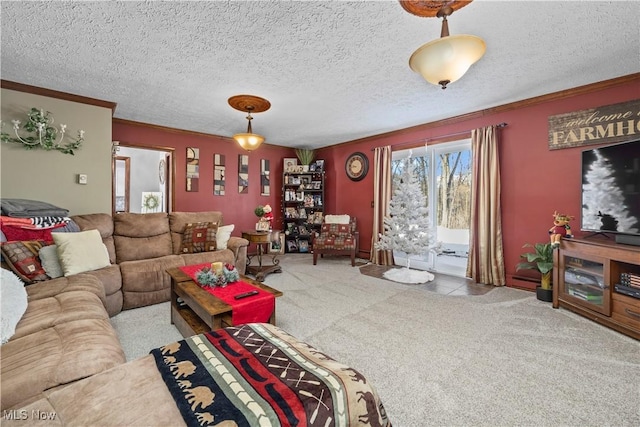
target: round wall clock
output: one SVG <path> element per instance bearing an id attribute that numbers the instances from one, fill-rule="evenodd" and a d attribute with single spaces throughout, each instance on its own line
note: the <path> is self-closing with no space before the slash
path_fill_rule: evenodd
<path id="1" fill-rule="evenodd" d="M 345 170 L 347 175 L 351 180 L 355 181 L 359 181 L 365 178 L 368 171 L 368 158 L 364 153 L 360 152 L 356 152 L 347 157 L 345 165 Z"/>

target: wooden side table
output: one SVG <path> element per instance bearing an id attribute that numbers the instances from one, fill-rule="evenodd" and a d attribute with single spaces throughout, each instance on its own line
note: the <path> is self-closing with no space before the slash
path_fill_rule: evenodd
<path id="1" fill-rule="evenodd" d="M 268 253 L 268 246 L 271 242 L 271 231 L 262 231 L 251 230 L 242 232 L 242 238 L 243 238 L 256 245 L 256 254 L 247 254 L 247 262 L 246 273 L 255 276 L 256 280 L 263 281 L 267 274 L 274 273 L 279 273 L 282 271 L 277 258 L 278 253 L 275 253 L 272 257 L 271 264 L 263 264 L 263 255 Z M 256 256 L 259 265 L 251 265 L 252 259 Z"/>

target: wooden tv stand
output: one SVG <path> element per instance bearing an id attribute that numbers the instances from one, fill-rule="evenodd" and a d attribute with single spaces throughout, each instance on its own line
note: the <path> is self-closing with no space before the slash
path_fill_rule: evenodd
<path id="1" fill-rule="evenodd" d="M 563 239 L 559 248 L 554 255 L 554 270 L 553 307 L 568 309 L 592 320 L 636 339 L 640 339 L 640 299 L 615 292 L 615 285 L 620 283 L 620 273 L 631 273 L 640 275 L 640 247 L 624 245 L 594 238 L 592 239 Z"/>

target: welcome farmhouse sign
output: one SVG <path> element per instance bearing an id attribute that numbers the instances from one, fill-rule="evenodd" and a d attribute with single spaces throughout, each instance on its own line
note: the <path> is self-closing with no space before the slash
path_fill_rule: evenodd
<path id="1" fill-rule="evenodd" d="M 549 149 L 552 150 L 592 144 L 621 142 L 640 137 L 640 99 L 586 110 L 550 116 L 549 120 Z"/>

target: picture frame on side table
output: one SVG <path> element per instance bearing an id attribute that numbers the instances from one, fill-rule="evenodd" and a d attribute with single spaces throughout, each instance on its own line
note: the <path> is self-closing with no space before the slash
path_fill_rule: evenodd
<path id="1" fill-rule="evenodd" d="M 285 235 L 283 234 L 277 233 L 277 237 L 274 232 L 273 236 L 277 238 L 273 239 L 272 239 L 269 245 L 268 252 L 270 254 L 284 254 L 285 252 Z"/>
<path id="2" fill-rule="evenodd" d="M 269 222 L 267 221 L 260 221 L 256 223 L 256 231 L 269 231 Z"/>

